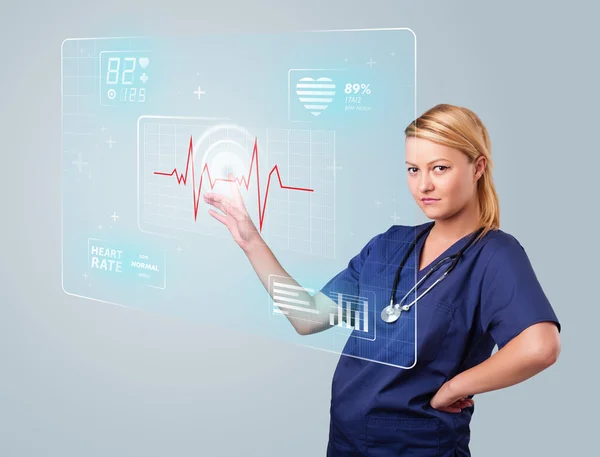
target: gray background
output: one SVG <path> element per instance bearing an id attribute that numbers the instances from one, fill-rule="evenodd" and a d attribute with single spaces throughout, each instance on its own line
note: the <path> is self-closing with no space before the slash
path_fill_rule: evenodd
<path id="1" fill-rule="evenodd" d="M 563 325 L 563 349 L 559 362 L 533 379 L 508 389 L 476 396 L 471 446 L 474 456 L 590 454 L 597 441 L 596 339 L 599 314 L 595 292 L 597 248 L 598 92 L 597 39 L 591 34 L 599 13 L 582 2 L 382 1 L 355 2 L 343 1 L 127 1 L 77 2 L 2 2 L 0 13 L 2 58 L 0 119 L 2 153 L 0 285 L 0 456 L 311 456 L 326 455 L 331 378 L 339 356 L 181 320 L 67 296 L 60 289 L 60 43 L 67 37 L 180 34 L 390 27 L 410 27 L 417 35 L 418 70 L 417 112 L 441 102 L 465 105 L 479 114 L 490 130 L 496 167 L 494 171 L 501 204 L 501 228 L 517 237 L 527 251 L 540 280 Z M 210 342 L 217 337 L 226 351 L 215 353 Z"/>

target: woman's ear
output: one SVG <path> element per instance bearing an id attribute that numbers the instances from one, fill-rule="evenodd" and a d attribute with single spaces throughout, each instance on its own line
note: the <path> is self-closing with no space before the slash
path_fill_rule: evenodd
<path id="1" fill-rule="evenodd" d="M 484 173 L 487 162 L 487 160 L 485 156 L 481 155 L 476 159 L 475 164 L 475 180 L 477 181 L 483 174 Z"/>

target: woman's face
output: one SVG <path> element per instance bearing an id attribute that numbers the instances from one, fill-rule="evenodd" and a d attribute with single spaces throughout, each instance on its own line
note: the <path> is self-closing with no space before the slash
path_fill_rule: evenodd
<path id="1" fill-rule="evenodd" d="M 485 157 L 481 156 L 473 163 L 468 163 L 467 155 L 456 149 L 438 144 L 428 140 L 414 137 L 406 137 L 406 163 L 408 184 L 413 197 L 426 216 L 432 220 L 445 219 L 454 216 L 470 203 L 476 203 L 477 180 L 483 172 L 485 163 Z M 433 199 L 428 202 L 424 199 Z"/>

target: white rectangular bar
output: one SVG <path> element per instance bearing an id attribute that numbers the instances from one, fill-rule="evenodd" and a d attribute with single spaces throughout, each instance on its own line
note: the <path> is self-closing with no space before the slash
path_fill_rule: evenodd
<path id="1" fill-rule="evenodd" d="M 369 327 L 368 323 L 369 319 L 368 308 L 368 301 L 364 301 L 363 304 L 363 311 L 364 319 L 363 330 L 364 332 L 368 332 L 369 331 Z"/>
<path id="2" fill-rule="evenodd" d="M 351 303 L 347 301 L 346 306 L 347 306 L 346 311 L 347 327 L 351 327 Z"/>
<path id="3" fill-rule="evenodd" d="M 291 309 L 308 312 L 309 313 L 318 314 L 319 312 L 318 310 L 296 306 L 275 302 L 273 303 L 279 307 L 281 307 Z"/>
<path id="4" fill-rule="evenodd" d="M 307 301 L 303 300 L 299 300 L 281 296 L 274 295 L 273 297 L 274 301 L 278 300 L 302 305 L 308 306 L 311 304 Z"/>
<path id="5" fill-rule="evenodd" d="M 313 292 L 315 290 L 313 289 L 305 288 L 303 287 L 286 284 L 284 283 L 274 282 L 274 287 L 288 288 L 289 289 L 305 291 L 309 292 Z"/>
<path id="6" fill-rule="evenodd" d="M 330 313 L 330 325 L 332 326 L 336 325 L 334 323 L 335 319 L 334 318 L 334 314 L 332 313 Z"/>
<path id="7" fill-rule="evenodd" d="M 338 321 L 337 325 L 339 326 L 343 326 L 342 312 L 343 308 L 342 295 L 341 293 L 338 293 L 338 303 L 337 301 L 338 307 Z"/>
<path id="8" fill-rule="evenodd" d="M 355 324 L 354 328 L 357 330 L 360 330 L 360 310 L 355 310 L 354 313 L 355 320 Z"/>
<path id="9" fill-rule="evenodd" d="M 296 292 L 286 291 L 279 289 L 274 288 L 273 291 L 273 293 L 284 295 L 293 296 L 293 297 L 297 297 L 300 295 Z"/>

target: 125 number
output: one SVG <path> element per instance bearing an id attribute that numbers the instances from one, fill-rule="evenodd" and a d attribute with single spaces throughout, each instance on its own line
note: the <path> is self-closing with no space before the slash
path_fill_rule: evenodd
<path id="1" fill-rule="evenodd" d="M 128 101 L 133 102 L 139 102 L 141 103 L 145 101 L 145 88 L 139 88 L 139 92 L 137 88 L 121 88 L 120 101 L 124 102 Z"/>

